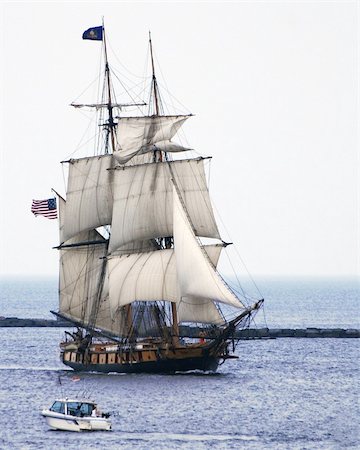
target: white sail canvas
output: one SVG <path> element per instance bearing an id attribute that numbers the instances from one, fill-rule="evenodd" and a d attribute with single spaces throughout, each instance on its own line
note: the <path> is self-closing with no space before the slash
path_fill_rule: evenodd
<path id="1" fill-rule="evenodd" d="M 114 201 L 112 223 L 112 230 L 109 249 L 112 252 L 131 242 L 173 235 L 173 203 L 172 178 L 175 177 L 182 193 L 194 227 L 198 236 L 214 238 L 220 238 L 219 232 L 214 217 L 207 186 L 204 168 L 204 163 L 202 159 L 194 159 L 160 163 L 156 163 L 125 167 L 114 171 Z"/>
<path id="2" fill-rule="evenodd" d="M 238 308 L 244 307 L 236 296 L 224 282 L 200 245 L 193 231 L 181 202 L 175 186 L 173 186 L 173 196 L 174 206 L 173 210 L 174 218 L 174 245 L 178 278 L 180 301 L 186 303 L 190 303 L 194 302 L 203 303 L 208 300 L 215 302 L 220 302 Z"/>
<path id="3" fill-rule="evenodd" d="M 118 145 L 114 155 L 117 161 L 121 164 L 125 164 L 132 158 L 137 155 L 157 150 L 172 152 L 176 152 L 190 150 L 178 144 L 172 144 L 171 139 L 189 116 L 155 116 L 151 117 L 124 117 L 120 118 L 117 127 L 117 139 Z"/>
<path id="4" fill-rule="evenodd" d="M 83 231 L 92 229 L 111 223 L 113 199 L 112 190 L 112 181 L 113 171 L 109 170 L 113 165 L 113 159 L 112 155 L 97 156 L 69 161 L 69 175 L 65 210 L 66 218 L 63 228 L 63 239 L 67 240 Z"/>

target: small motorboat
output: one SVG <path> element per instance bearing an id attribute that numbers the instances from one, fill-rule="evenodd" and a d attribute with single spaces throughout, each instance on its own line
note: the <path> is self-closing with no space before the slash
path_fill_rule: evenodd
<path id="1" fill-rule="evenodd" d="M 111 422 L 109 413 L 102 413 L 95 402 L 87 399 L 82 400 L 65 398 L 64 399 L 55 400 L 55 401 L 51 407 L 42 411 L 42 415 L 46 418 L 47 424 L 53 429 L 67 431 L 111 431 Z"/>

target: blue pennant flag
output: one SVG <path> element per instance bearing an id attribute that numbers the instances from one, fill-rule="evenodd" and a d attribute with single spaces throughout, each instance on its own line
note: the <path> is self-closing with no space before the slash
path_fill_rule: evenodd
<path id="1" fill-rule="evenodd" d="M 99 27 L 94 27 L 90 28 L 83 33 L 82 38 L 82 39 L 95 40 L 99 41 L 103 40 L 103 27 L 101 26 L 97 26 Z"/>

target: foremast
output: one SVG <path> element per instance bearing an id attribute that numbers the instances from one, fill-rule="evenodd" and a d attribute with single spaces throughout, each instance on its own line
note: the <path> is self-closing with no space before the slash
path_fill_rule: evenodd
<path id="1" fill-rule="evenodd" d="M 74 285 L 73 291 L 70 296 L 72 300 L 75 297 L 84 297 L 83 303 L 88 302 L 88 307 L 83 306 L 75 313 L 75 317 L 58 313 L 54 313 L 73 322 L 76 326 L 81 327 L 88 331 L 89 335 L 101 335 L 101 331 L 96 331 L 97 319 L 99 312 L 100 305 L 103 300 L 104 285 L 106 280 L 109 239 L 104 238 L 95 228 L 86 232 L 81 232 L 70 239 L 63 234 L 66 201 L 58 195 L 59 200 L 60 232 L 60 244 L 57 248 L 60 252 L 60 277 L 59 284 L 60 298 L 64 290 L 66 298 L 66 291 L 70 285 Z M 83 34 L 83 39 L 102 41 L 102 45 L 104 61 L 104 77 L 101 102 L 92 104 L 84 104 L 72 103 L 71 106 L 78 108 L 86 107 L 100 111 L 99 121 L 105 132 L 103 155 L 113 154 L 116 149 L 116 138 L 115 129 L 117 124 L 114 119 L 114 108 L 121 109 L 127 106 L 142 106 L 146 103 L 121 104 L 116 102 L 112 92 L 111 72 L 109 64 L 104 19 L 101 27 L 95 27 L 88 30 Z M 66 284 L 62 278 L 69 278 L 69 274 L 65 275 L 69 257 L 73 249 L 78 250 L 78 254 L 84 253 L 85 257 L 77 257 L 77 264 L 83 268 L 78 270 L 78 274 Z M 106 109 L 107 117 L 102 121 L 102 113 Z M 104 224 L 105 234 L 109 232 L 108 227 Z M 63 162 L 74 164 L 75 159 Z M 89 273 L 83 269 L 90 265 Z M 94 278 L 96 282 L 91 284 L 90 277 Z M 111 331 L 109 336 L 106 331 L 104 335 L 110 337 Z M 108 327 L 104 326 L 105 332 Z"/>
<path id="2" fill-rule="evenodd" d="M 107 100 L 108 120 L 107 124 L 108 136 L 110 133 L 111 144 L 112 154 L 115 150 L 115 131 L 114 129 L 116 125 L 114 121 L 112 100 L 111 93 L 111 87 L 110 70 L 108 60 L 106 41 L 106 37 L 104 24 L 104 22 L 102 26 L 103 28 L 103 42 L 105 62 L 105 75 L 107 94 Z M 105 153 L 108 153 L 108 137 L 106 140 Z"/>
<path id="3" fill-rule="evenodd" d="M 106 41 L 106 33 L 103 19 L 102 24 L 102 34 L 105 69 L 103 96 L 105 91 L 105 97 L 102 103 L 106 105 L 108 116 L 104 124 L 104 128 L 106 131 L 105 146 L 104 153 L 109 154 L 109 138 L 110 136 L 111 148 L 111 153 L 115 152 L 115 128 L 116 124 L 114 121 L 113 108 L 114 108 L 111 90 L 112 90 L 111 76 L 110 71 Z M 96 293 L 95 301 L 92 302 L 92 306 L 90 312 L 89 326 L 90 330 L 95 328 L 97 318 L 98 314 L 106 277 L 108 248 L 109 241 L 107 239 L 104 250 L 104 255 L 101 259 L 101 266 Z"/>

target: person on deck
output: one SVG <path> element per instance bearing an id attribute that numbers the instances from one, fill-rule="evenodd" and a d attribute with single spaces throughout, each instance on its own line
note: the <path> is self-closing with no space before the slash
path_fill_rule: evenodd
<path id="1" fill-rule="evenodd" d="M 95 406 L 92 411 L 92 412 L 91 416 L 94 417 L 101 417 L 101 412 L 97 406 Z"/>

